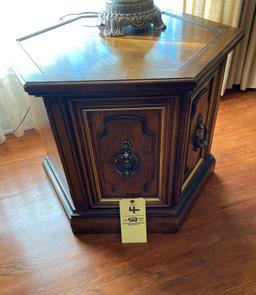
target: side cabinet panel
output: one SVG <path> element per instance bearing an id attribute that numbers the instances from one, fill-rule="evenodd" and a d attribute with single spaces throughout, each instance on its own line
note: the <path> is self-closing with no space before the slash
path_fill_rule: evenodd
<path id="1" fill-rule="evenodd" d="M 216 88 L 216 82 L 219 77 L 218 72 L 202 87 L 200 88 L 192 98 L 191 110 L 190 115 L 190 126 L 188 138 L 185 166 L 183 177 L 183 190 L 200 168 L 202 166 L 209 155 L 209 148 L 210 139 L 212 135 L 212 127 L 211 125 L 214 114 L 214 106 L 217 100 L 216 95 L 215 86 Z"/>
<path id="2" fill-rule="evenodd" d="M 190 117 L 190 130 L 188 146 L 187 159 L 185 169 L 185 177 L 187 177 L 198 163 L 203 156 L 204 151 L 204 147 L 207 146 L 208 136 L 209 132 L 207 124 L 207 118 L 209 113 L 210 97 L 210 87 L 211 83 L 209 82 L 206 86 L 201 89 L 198 94 L 194 97 L 192 101 L 192 105 Z"/>

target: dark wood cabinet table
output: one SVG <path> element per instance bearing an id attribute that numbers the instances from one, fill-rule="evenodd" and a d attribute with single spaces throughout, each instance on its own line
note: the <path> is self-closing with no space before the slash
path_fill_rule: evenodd
<path id="1" fill-rule="evenodd" d="M 127 27 L 127 36 L 115 38 L 104 37 L 96 27 L 88 27 L 82 19 L 19 39 L 18 43 L 20 48 L 17 65 L 24 84 L 25 89 L 28 93 L 42 98 L 47 112 L 42 107 L 37 116 L 46 147 L 47 155 L 44 166 L 75 233 L 102 232 L 119 232 L 119 199 L 124 198 L 144 197 L 147 205 L 147 227 L 150 232 L 175 232 L 179 229 L 207 179 L 214 170 L 215 160 L 210 152 L 220 92 L 227 55 L 241 39 L 243 35 L 240 30 L 187 15 L 180 16 L 164 13 L 163 19 L 167 26 L 166 31 L 157 34 L 151 30 L 134 35 Z"/>

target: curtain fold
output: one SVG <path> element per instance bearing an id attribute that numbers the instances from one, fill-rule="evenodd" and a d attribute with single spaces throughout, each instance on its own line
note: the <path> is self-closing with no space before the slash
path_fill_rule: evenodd
<path id="1" fill-rule="evenodd" d="M 256 1 L 245 0 L 243 4 L 242 12 L 239 27 L 243 30 L 245 35 L 241 43 L 237 47 L 234 52 L 234 56 L 230 73 L 227 83 L 227 88 L 232 88 L 233 85 L 240 85 L 241 90 L 246 90 L 246 88 L 256 88 L 256 65 L 254 61 L 256 52 L 256 34 L 255 30 L 256 22 L 255 17 Z"/>
<path id="2" fill-rule="evenodd" d="M 15 131 L 22 120 L 28 109 L 30 104 L 29 96 L 25 92 L 17 79 L 15 74 L 10 67 L 4 70 L 0 79 L 0 144 L 5 141 L 5 136 L 4 131 L 10 133 L 14 132 L 17 137 L 24 135 L 24 130 L 33 128 L 34 122 L 32 115 L 29 113 L 27 117 L 16 132 Z"/>
<path id="3" fill-rule="evenodd" d="M 242 74 L 241 83 L 241 89 L 244 90 L 248 87 L 255 87 L 256 83 L 256 23 L 255 10 L 255 6 L 254 8 L 254 13 L 252 29 L 251 30 L 249 39 L 247 52 L 245 60 L 245 62 Z"/>
<path id="4" fill-rule="evenodd" d="M 223 95 L 226 88 L 231 88 L 235 85 L 240 85 L 240 90 L 245 90 L 248 88 L 256 88 L 256 25 L 255 14 L 256 0 L 184 0 L 183 8 L 185 13 L 191 14 L 235 27 L 239 27 L 244 31 L 245 35 L 242 41 L 228 57 L 222 88 L 222 93 Z"/>

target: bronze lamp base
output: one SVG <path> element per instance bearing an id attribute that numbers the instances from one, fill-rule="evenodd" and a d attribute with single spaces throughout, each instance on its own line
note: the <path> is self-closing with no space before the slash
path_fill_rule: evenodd
<path id="1" fill-rule="evenodd" d="M 120 36 L 124 35 L 122 28 L 126 26 L 130 25 L 137 29 L 144 29 L 147 25 L 152 23 L 155 31 L 161 31 L 166 29 L 166 27 L 162 20 L 161 13 L 160 9 L 154 5 L 154 0 L 105 0 L 105 9 L 99 13 L 99 19 L 101 23 L 106 26 L 104 31 L 104 35 L 109 36 Z"/>

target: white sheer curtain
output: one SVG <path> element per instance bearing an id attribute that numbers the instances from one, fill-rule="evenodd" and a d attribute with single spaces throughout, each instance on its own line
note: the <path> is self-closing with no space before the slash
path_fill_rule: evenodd
<path id="1" fill-rule="evenodd" d="M 226 88 L 231 88 L 235 85 L 240 85 L 240 90 L 245 90 L 248 88 L 256 88 L 256 9 L 256 1 L 254 0 L 197 0 L 184 0 L 184 12 L 205 18 L 235 27 L 241 28 L 245 34 L 245 35 L 242 41 L 228 57 L 226 69 L 223 82 L 222 93 L 223 95 Z"/>
<path id="2" fill-rule="evenodd" d="M 31 104 L 33 104 L 33 97 L 29 97 L 24 91 L 15 74 L 12 67 L 13 51 L 16 39 L 23 36 L 57 23 L 62 15 L 69 13 L 74 13 L 94 9 L 101 5 L 101 0 L 94 0 L 92 4 L 87 3 L 90 1 L 78 0 L 57 0 L 53 1 L 47 0 L 42 1 L 26 0 L 19 1 L 15 0 L 7 0 L 0 4 L 0 29 L 1 35 L 0 58 L 0 144 L 4 142 L 6 138 L 5 135 L 9 133 L 13 133 L 19 125 Z M 25 120 L 15 134 L 17 136 L 22 136 L 25 130 L 35 127 L 35 121 L 32 112 L 29 112 Z"/>
<path id="3" fill-rule="evenodd" d="M 27 116 L 26 120 L 24 120 L 22 128 L 16 129 L 21 121 L 29 108 L 30 104 L 29 98 L 22 88 L 17 79 L 14 73 L 10 67 L 4 68 L 2 76 L 0 80 L 0 144 L 5 141 L 5 133 L 10 133 L 15 132 L 15 136 L 20 136 L 24 134 L 24 129 L 29 129 L 33 127 L 33 119 L 31 113 Z"/>

